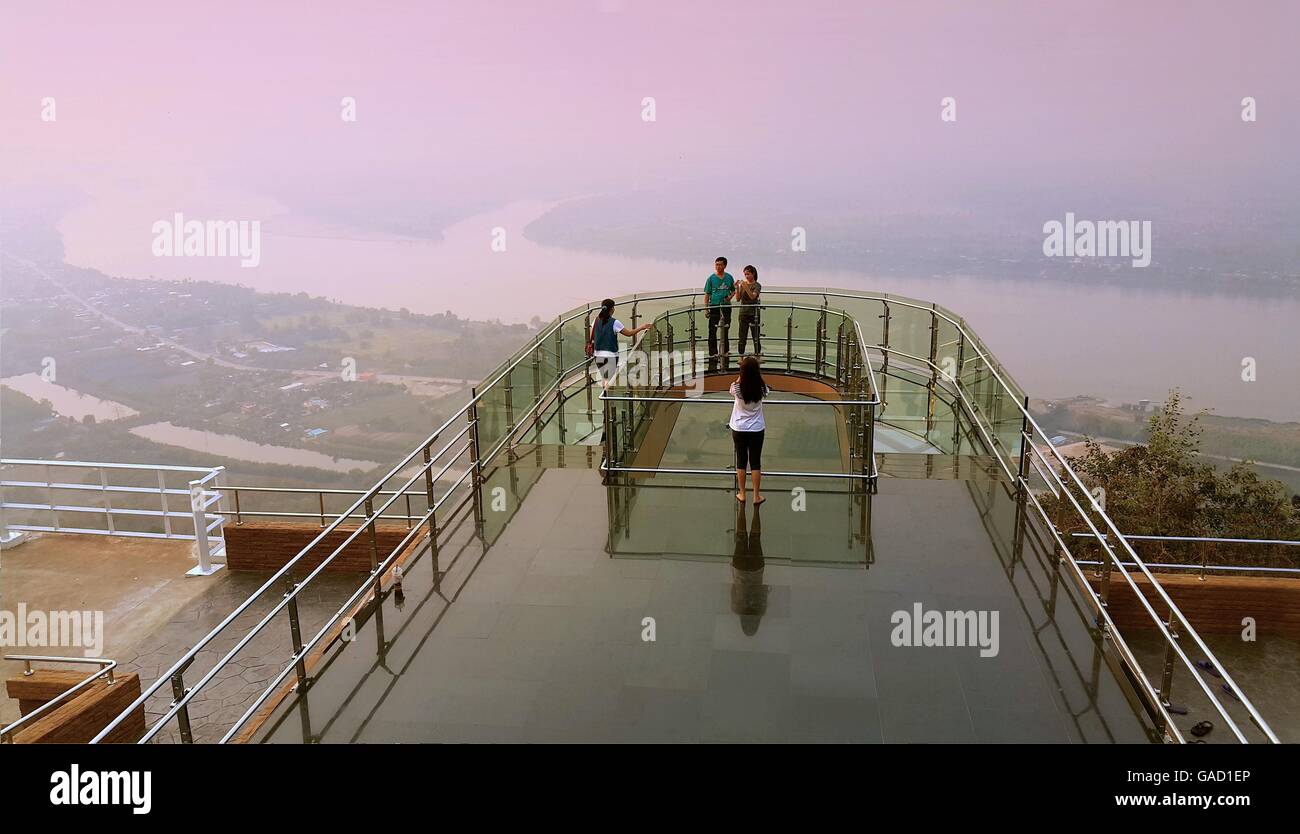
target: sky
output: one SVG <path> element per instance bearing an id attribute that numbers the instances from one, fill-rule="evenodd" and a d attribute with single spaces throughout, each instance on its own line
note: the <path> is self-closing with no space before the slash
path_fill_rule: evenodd
<path id="1" fill-rule="evenodd" d="M 522 197 L 558 198 L 660 182 L 758 182 L 828 188 L 902 181 L 911 190 L 942 192 L 951 182 L 1084 185 L 1101 177 L 1120 183 L 1220 190 L 1296 183 L 1300 132 L 1300 83 L 1294 44 L 1300 5 L 1292 2 L 690 3 L 613 0 L 548 3 L 20 3 L 4 0 L 5 49 L 0 54 L 1 184 L 58 182 L 92 193 L 157 192 L 250 202 L 245 215 L 277 206 L 344 217 L 386 207 L 440 219 L 446 213 Z M 1240 99 L 1253 95 L 1267 130 L 1241 122 Z M 940 99 L 956 98 L 958 122 L 940 121 Z M 356 122 L 339 118 L 344 95 L 357 101 Z M 56 100 L 57 122 L 39 119 L 44 97 Z M 644 97 L 655 98 L 655 121 L 642 121 Z"/>

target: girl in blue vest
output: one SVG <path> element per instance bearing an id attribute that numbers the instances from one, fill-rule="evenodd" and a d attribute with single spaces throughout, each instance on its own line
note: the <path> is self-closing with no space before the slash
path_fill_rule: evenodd
<path id="1" fill-rule="evenodd" d="M 627 328 L 612 315 L 615 303 L 612 299 L 604 299 L 601 311 L 593 323 L 587 346 L 587 354 L 593 357 L 600 374 L 602 388 L 606 390 L 617 374 L 619 357 L 617 336 L 621 334 L 631 339 L 639 333 L 650 329 L 652 323 L 647 323 L 637 328 Z"/>

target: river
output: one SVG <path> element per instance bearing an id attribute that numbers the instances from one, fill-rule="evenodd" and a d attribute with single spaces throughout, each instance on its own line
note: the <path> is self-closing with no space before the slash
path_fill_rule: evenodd
<path id="1" fill-rule="evenodd" d="M 829 286 L 899 294 L 937 302 L 965 317 L 1033 397 L 1091 394 L 1119 401 L 1162 400 L 1169 388 L 1181 387 L 1192 408 L 1207 407 L 1222 415 L 1300 421 L 1300 300 L 1215 293 L 967 278 L 875 278 L 863 273 L 765 268 L 759 255 L 734 251 L 732 263 L 756 262 L 766 286 Z M 93 206 L 74 212 L 61 225 L 69 262 L 119 275 L 197 278 L 242 283 L 265 291 L 306 292 L 356 304 L 433 313 L 449 310 L 463 317 L 511 322 L 546 319 L 589 300 L 628 293 L 701 286 L 712 265 L 578 251 L 539 245 L 526 239 L 521 230 L 556 204 L 527 200 L 450 225 L 442 242 L 357 235 L 274 218 L 264 222 L 260 267 L 242 270 L 235 261 L 217 258 L 155 259 L 144 237 L 124 245 L 123 220 Z M 1255 359 L 1256 381 L 1242 381 L 1242 362 Z M 493 229 L 505 231 L 505 252 L 492 251 Z M 147 214 L 132 229 L 149 229 Z"/>

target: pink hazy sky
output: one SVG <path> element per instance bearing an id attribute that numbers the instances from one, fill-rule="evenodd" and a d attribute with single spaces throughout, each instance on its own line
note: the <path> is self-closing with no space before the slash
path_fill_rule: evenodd
<path id="1" fill-rule="evenodd" d="M 1300 29 L 1300 4 L 1289 2 L 1073 2 L 687 3 L 623 0 L 553 3 L 18 2 L 4 0 L 0 62 L 0 182 L 118 189 L 138 184 L 214 183 L 295 205 L 362 194 L 453 201 L 476 198 L 561 197 L 640 184 L 718 177 L 810 183 L 898 178 L 920 188 L 946 178 L 1031 184 L 1042 179 L 1246 183 L 1297 182 L 1295 148 L 1300 145 L 1300 69 L 1293 38 Z M 958 99 L 958 124 L 939 122 L 941 97 Z M 343 95 L 357 98 L 358 122 L 349 125 L 338 117 Z M 1240 99 L 1257 98 L 1260 123 L 1242 124 Z M 56 98 L 57 123 L 40 121 L 41 99 Z M 656 98 L 657 122 L 639 118 L 643 96 Z"/>

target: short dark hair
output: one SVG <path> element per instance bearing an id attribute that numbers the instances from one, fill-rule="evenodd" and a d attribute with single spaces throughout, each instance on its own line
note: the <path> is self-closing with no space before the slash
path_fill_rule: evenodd
<path id="1" fill-rule="evenodd" d="M 746 265 L 743 270 L 743 272 L 752 272 L 757 280 L 758 274 L 757 268 L 752 265 Z"/>
<path id="2" fill-rule="evenodd" d="M 726 267 L 728 263 L 728 258 L 721 256 L 715 259 L 715 264 L 721 262 L 724 267 Z"/>

